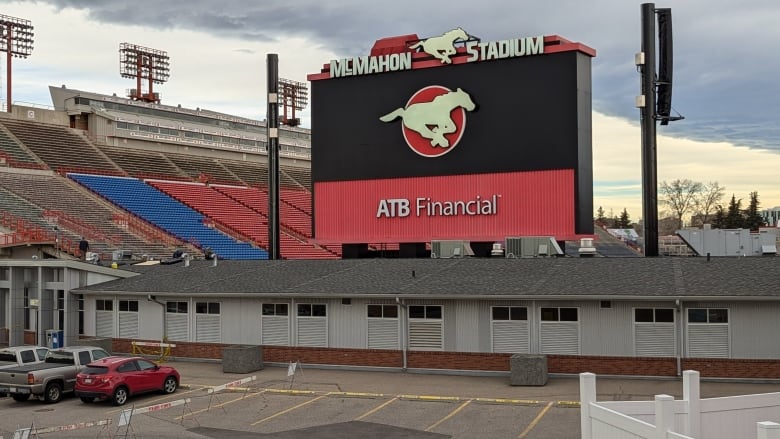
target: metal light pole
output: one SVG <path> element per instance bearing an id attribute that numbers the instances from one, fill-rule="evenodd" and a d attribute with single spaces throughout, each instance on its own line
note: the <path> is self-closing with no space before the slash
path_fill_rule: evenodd
<path id="1" fill-rule="evenodd" d="M 0 38 L 0 52 L 6 52 L 7 58 L 7 84 L 6 107 L 7 112 L 11 113 L 12 103 L 12 57 L 26 58 L 32 53 L 34 38 L 33 27 L 28 20 L 8 16 L 0 14 L 0 28 L 3 38 Z"/>
<path id="2" fill-rule="evenodd" d="M 644 245 L 644 255 L 652 257 L 658 256 L 658 217 L 657 194 L 657 156 L 656 133 L 656 101 L 655 78 L 656 62 L 655 23 L 655 5 L 651 3 L 641 4 L 641 13 L 642 35 L 641 49 L 644 56 L 644 63 L 640 66 L 641 74 L 641 90 L 644 97 L 644 105 L 640 109 L 642 148 L 643 213 Z"/>
<path id="3" fill-rule="evenodd" d="M 279 158 L 278 137 L 279 115 L 278 109 L 279 105 L 279 98 L 278 89 L 279 85 L 278 66 L 278 54 L 267 54 L 267 61 L 267 136 L 269 171 L 269 204 L 268 209 L 269 215 L 268 232 L 269 238 L 268 253 L 271 260 L 281 259 L 280 249 L 279 210 Z"/>

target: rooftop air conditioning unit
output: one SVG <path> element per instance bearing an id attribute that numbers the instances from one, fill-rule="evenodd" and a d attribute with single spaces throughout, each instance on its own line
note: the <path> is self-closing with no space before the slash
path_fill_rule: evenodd
<path id="1" fill-rule="evenodd" d="M 454 240 L 431 241 L 431 258 L 460 258 L 466 256 L 473 256 L 474 254 L 468 241 Z"/>
<path id="2" fill-rule="evenodd" d="M 579 257 L 591 257 L 597 254 L 597 250 L 593 245 L 593 238 L 580 238 L 580 246 L 578 250 Z"/>
<path id="3" fill-rule="evenodd" d="M 128 250 L 116 250 L 112 252 L 112 261 L 128 260 L 132 258 L 132 251 Z"/>
<path id="4" fill-rule="evenodd" d="M 523 258 L 542 257 L 562 255 L 563 252 L 554 237 L 546 236 L 530 236 L 526 237 L 506 237 L 505 258 Z"/>

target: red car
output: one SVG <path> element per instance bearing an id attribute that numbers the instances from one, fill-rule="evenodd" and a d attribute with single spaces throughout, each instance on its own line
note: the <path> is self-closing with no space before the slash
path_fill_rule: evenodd
<path id="1" fill-rule="evenodd" d="M 123 405 L 131 395 L 155 391 L 161 391 L 166 394 L 175 393 L 181 377 L 175 368 L 168 366 L 162 366 L 140 357 L 124 357 L 112 356 L 91 362 L 76 378 L 75 393 L 85 403 L 90 403 L 98 399 L 110 398 L 115 405 Z"/>

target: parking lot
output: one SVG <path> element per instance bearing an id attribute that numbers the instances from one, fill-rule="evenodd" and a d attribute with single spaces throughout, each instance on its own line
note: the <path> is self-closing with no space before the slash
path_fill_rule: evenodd
<path id="1" fill-rule="evenodd" d="M 247 375 L 223 374 L 219 363 L 174 362 L 168 363 L 181 371 L 182 387 L 172 395 L 149 394 L 131 398 L 125 406 L 116 407 L 105 401 L 86 405 L 71 395 L 53 406 L 36 400 L 20 403 L 8 398 L 0 398 L 0 436 L 11 439 L 19 428 L 29 428 L 40 437 L 146 437 L 319 438 L 380 437 L 387 438 L 580 438 L 577 377 L 551 378 L 547 385 L 538 387 L 510 387 L 508 377 L 474 377 L 402 373 L 307 369 L 305 365 L 289 378 L 287 368 L 271 367 Z M 652 399 L 654 394 L 665 393 L 679 397 L 682 390 L 679 380 L 645 380 L 603 379 L 598 382 L 599 399 Z M 707 397 L 734 394 L 779 391 L 780 384 L 703 383 L 702 396 Z"/>

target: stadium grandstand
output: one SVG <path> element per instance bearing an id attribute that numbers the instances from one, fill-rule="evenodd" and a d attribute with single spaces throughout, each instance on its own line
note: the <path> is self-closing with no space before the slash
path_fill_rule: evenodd
<path id="1" fill-rule="evenodd" d="M 2 226 L 6 232 L 4 246 L 8 254 L 15 244 L 39 243 L 45 257 L 81 257 L 77 244 L 81 236 L 88 240 L 97 260 L 112 260 L 117 254 L 134 259 L 166 259 L 180 249 L 196 257 L 208 249 L 222 259 L 266 259 L 268 242 L 268 170 L 265 123 L 211 111 L 158 104 L 70 89 L 64 87 L 50 87 L 53 109 L 14 106 L 12 113 L 0 113 L 0 169 Z M 341 248 L 313 245 L 311 223 L 310 130 L 297 127 L 283 127 L 280 131 L 280 243 L 285 259 L 339 259 Z"/>

